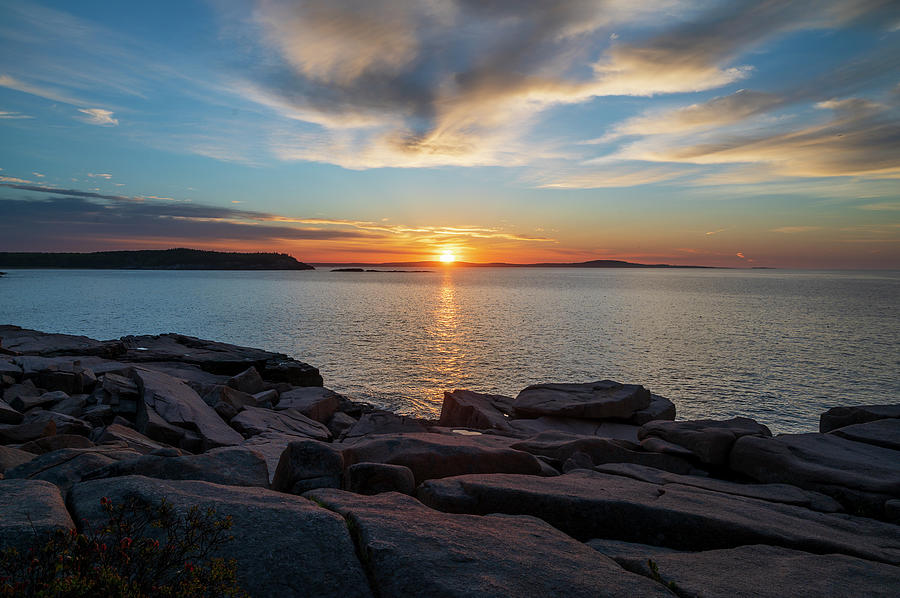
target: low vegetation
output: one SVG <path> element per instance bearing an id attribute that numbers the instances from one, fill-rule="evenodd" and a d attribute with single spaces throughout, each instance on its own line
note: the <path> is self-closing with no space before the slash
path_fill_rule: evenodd
<path id="1" fill-rule="evenodd" d="M 111 598 L 178 597 L 243 597 L 247 595 L 236 583 L 235 561 L 212 556 L 215 550 L 233 539 L 229 533 L 232 523 L 230 517 L 219 518 L 213 509 L 192 508 L 185 513 L 179 513 L 166 500 L 155 506 L 134 499 L 115 506 L 107 497 L 100 500 L 106 517 L 106 523 L 96 529 L 85 522 L 81 532 L 59 530 L 51 534 L 35 536 L 30 548 L 22 551 L 8 549 L 0 553 L 0 597 L 107 597 Z"/>

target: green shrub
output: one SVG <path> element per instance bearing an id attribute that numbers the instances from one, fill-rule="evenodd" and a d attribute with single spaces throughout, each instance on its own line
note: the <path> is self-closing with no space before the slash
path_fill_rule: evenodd
<path id="1" fill-rule="evenodd" d="M 214 509 L 202 510 L 196 506 L 181 515 L 165 500 L 156 506 L 137 499 L 126 500 L 124 504 L 114 505 L 105 497 L 100 501 L 106 517 L 106 523 L 100 528 L 92 528 L 85 520 L 82 532 L 61 530 L 44 535 L 35 534 L 31 547 L 24 551 L 8 549 L 0 553 L 0 597 L 108 597 L 112 598 L 177 597 L 245 597 L 246 593 L 236 584 L 235 561 L 211 557 L 214 550 L 233 539 L 228 532 L 232 525 L 231 517 L 217 518 Z"/>

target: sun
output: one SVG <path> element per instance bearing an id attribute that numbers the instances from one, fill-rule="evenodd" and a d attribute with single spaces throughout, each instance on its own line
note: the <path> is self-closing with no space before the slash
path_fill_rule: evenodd
<path id="1" fill-rule="evenodd" d="M 451 263 L 455 261 L 456 257 L 454 253 L 448 250 L 449 251 L 445 251 L 440 255 L 439 260 L 444 263 Z"/>

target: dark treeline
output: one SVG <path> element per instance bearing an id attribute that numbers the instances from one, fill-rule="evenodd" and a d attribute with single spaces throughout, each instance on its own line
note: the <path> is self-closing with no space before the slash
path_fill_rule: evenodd
<path id="1" fill-rule="evenodd" d="M 277 253 L 240 253 L 208 251 L 180 248 L 164 250 L 113 251 L 88 253 L 48 253 L 0 252 L 0 266 L 8 268 L 72 268 L 95 269 L 148 269 L 171 270 L 302 270 L 315 269 L 311 266 L 298 261 L 290 255 Z"/>

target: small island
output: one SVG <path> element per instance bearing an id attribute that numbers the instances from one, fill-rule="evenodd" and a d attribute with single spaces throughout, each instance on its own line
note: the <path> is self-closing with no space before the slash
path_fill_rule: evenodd
<path id="1" fill-rule="evenodd" d="M 110 251 L 87 253 L 66 253 L 0 252 L 0 266 L 11 268 L 108 269 L 181 270 L 314 270 L 313 266 L 299 261 L 287 254 L 275 253 L 254 253 L 222 252 L 180 248 L 161 250 Z"/>

